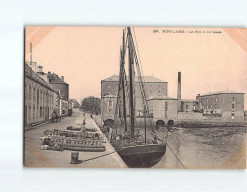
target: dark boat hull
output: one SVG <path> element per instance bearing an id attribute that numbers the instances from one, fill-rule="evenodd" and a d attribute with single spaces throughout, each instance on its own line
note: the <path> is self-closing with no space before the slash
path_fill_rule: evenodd
<path id="1" fill-rule="evenodd" d="M 161 145 L 157 144 L 152 144 L 148 145 L 143 145 L 131 146 L 124 148 L 118 150 L 118 153 L 125 163 L 129 168 L 149 168 L 153 166 L 159 162 L 164 155 L 166 151 L 166 144 Z"/>

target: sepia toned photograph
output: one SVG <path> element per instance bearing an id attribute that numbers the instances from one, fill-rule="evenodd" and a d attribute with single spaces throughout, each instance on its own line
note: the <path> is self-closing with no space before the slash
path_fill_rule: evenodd
<path id="1" fill-rule="evenodd" d="M 26 26 L 24 30 L 24 97 L 23 158 L 25 167 L 75 168 L 152 168 L 175 169 L 246 169 L 246 146 L 247 106 L 244 101 L 247 90 L 247 30 L 243 28 L 202 28 L 136 27 L 58 26 Z"/>

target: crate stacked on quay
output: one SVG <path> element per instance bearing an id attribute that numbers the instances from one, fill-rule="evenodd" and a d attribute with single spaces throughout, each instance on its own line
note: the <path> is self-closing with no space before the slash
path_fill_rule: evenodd
<path id="1" fill-rule="evenodd" d="M 42 142 L 42 144 L 41 149 L 46 150 L 50 150 L 61 151 L 66 150 L 79 151 L 83 151 L 100 152 L 105 151 L 105 147 L 102 143 L 100 136 L 97 137 L 93 136 L 88 136 L 89 134 L 85 131 L 72 131 L 53 129 L 55 130 L 47 130 L 44 132 L 44 136 L 41 138 Z"/>

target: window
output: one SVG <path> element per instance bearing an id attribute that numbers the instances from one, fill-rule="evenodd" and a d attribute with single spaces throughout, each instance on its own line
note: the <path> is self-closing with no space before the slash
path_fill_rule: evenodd
<path id="1" fill-rule="evenodd" d="M 35 87 L 33 90 L 33 101 L 35 101 L 36 100 L 35 95 Z"/>
<path id="2" fill-rule="evenodd" d="M 161 96 L 161 91 L 158 91 L 158 95 Z"/>
<path id="3" fill-rule="evenodd" d="M 186 105 L 186 109 L 188 109 L 188 105 Z"/>
<path id="4" fill-rule="evenodd" d="M 37 88 L 37 107 L 39 104 L 39 90 Z"/>
<path id="5" fill-rule="evenodd" d="M 28 114 L 30 120 L 31 118 L 31 106 L 29 106 L 29 113 Z"/>
<path id="6" fill-rule="evenodd" d="M 29 86 L 29 99 L 31 100 L 32 93 L 32 89 L 30 85 Z"/>
<path id="7" fill-rule="evenodd" d="M 235 98 L 233 96 L 232 99 L 233 103 L 235 100 Z"/>
<path id="8" fill-rule="evenodd" d="M 234 117 L 235 113 L 233 112 L 232 111 L 231 116 Z"/>
<path id="9" fill-rule="evenodd" d="M 42 117 L 42 107 L 40 107 L 40 117 Z"/>
<path id="10" fill-rule="evenodd" d="M 216 103 L 218 99 L 217 100 L 217 96 L 215 99 Z"/>
<path id="11" fill-rule="evenodd" d="M 208 103 L 208 99 L 207 97 L 207 101 Z"/>
<path id="12" fill-rule="evenodd" d="M 233 109 L 235 107 L 233 103 L 232 106 Z"/>
<path id="13" fill-rule="evenodd" d="M 111 99 L 108 103 L 109 107 L 112 106 L 112 102 Z"/>
<path id="14" fill-rule="evenodd" d="M 169 103 L 165 102 L 165 111 L 169 110 L 168 109 L 168 104 Z"/>
<path id="15" fill-rule="evenodd" d="M 211 105 L 211 110 L 213 107 L 211 103 Z"/>
<path id="16" fill-rule="evenodd" d="M 159 84 L 158 89 L 160 92 L 161 90 L 161 88 Z"/>

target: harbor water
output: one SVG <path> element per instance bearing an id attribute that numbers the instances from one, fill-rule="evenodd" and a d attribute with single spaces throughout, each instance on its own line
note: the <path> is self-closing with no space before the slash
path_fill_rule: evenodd
<path id="1" fill-rule="evenodd" d="M 246 127 L 218 127 L 216 128 L 199 128 L 195 129 L 183 128 L 179 128 L 169 133 L 167 141 L 167 151 L 165 155 L 160 162 L 156 164 L 154 168 L 203 168 L 227 168 L 232 169 L 241 168 L 245 168 L 246 162 Z"/>

